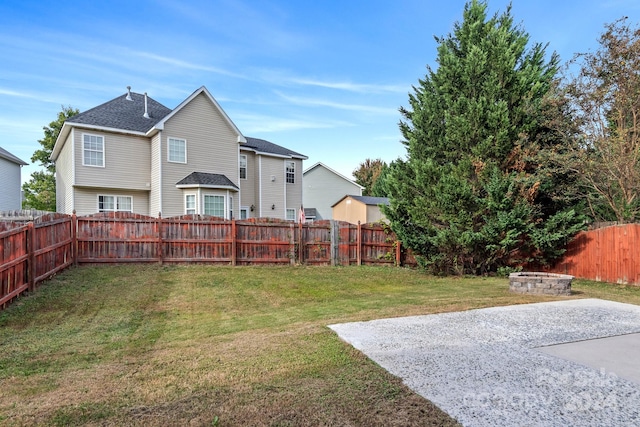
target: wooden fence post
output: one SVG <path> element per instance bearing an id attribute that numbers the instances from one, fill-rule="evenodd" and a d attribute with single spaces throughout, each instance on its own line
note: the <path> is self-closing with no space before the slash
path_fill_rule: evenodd
<path id="1" fill-rule="evenodd" d="M 231 227 L 231 234 L 232 238 L 231 245 L 231 262 L 232 266 L 236 266 L 237 258 L 237 235 L 236 220 L 232 218 Z"/>
<path id="2" fill-rule="evenodd" d="M 163 220 L 161 212 L 159 212 L 158 217 L 156 221 L 156 230 L 158 242 L 157 254 L 159 261 L 160 266 L 163 264 L 164 252 L 162 235 L 163 229 Z"/>
<path id="3" fill-rule="evenodd" d="M 339 242 L 339 232 L 337 222 L 334 220 L 330 220 L 330 266 L 337 266 L 337 261 L 339 250 L 338 246 Z"/>
<path id="4" fill-rule="evenodd" d="M 36 284 L 35 281 L 36 274 L 35 257 L 35 241 L 36 243 L 35 234 L 35 227 L 33 221 L 28 222 L 27 235 L 27 239 L 28 261 L 28 288 L 29 292 L 34 292 Z"/>
<path id="5" fill-rule="evenodd" d="M 401 266 L 401 242 L 400 240 L 396 240 L 395 243 L 395 256 L 396 266 L 399 267 Z"/>
<path id="6" fill-rule="evenodd" d="M 73 209 L 71 219 L 71 231 L 72 243 L 71 248 L 73 264 L 77 267 L 78 265 L 78 250 L 77 227 L 77 218 L 76 211 Z"/>
<path id="7" fill-rule="evenodd" d="M 298 237 L 298 261 L 301 265 L 303 262 L 303 253 L 304 255 L 303 247 L 304 243 L 303 236 L 303 224 L 300 220 L 299 223 L 299 227 L 298 225 L 299 230 Z"/>
<path id="8" fill-rule="evenodd" d="M 357 231 L 356 242 L 357 240 L 356 256 L 357 260 L 355 264 L 359 266 L 362 265 L 362 230 L 361 223 L 362 222 L 358 221 L 357 226 Z"/>
<path id="9" fill-rule="evenodd" d="M 295 230 L 294 223 L 290 223 L 289 226 L 289 241 L 290 245 L 289 252 L 290 265 L 295 265 Z"/>

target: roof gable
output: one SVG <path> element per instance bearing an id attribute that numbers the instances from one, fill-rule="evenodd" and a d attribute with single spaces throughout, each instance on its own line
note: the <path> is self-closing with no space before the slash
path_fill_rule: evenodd
<path id="1" fill-rule="evenodd" d="M 159 130 L 163 130 L 166 122 L 178 113 L 188 104 L 200 94 L 204 94 L 213 105 L 215 109 L 219 112 L 223 119 L 237 136 L 237 142 L 242 143 L 246 142 L 245 138 L 237 127 L 206 88 L 205 86 L 202 86 L 195 91 L 187 98 L 182 102 L 173 110 L 156 123 L 153 128 Z"/>
<path id="2" fill-rule="evenodd" d="M 23 166 L 28 164 L 14 155 L 9 152 L 1 147 L 0 148 L 0 158 L 3 158 L 16 164 Z"/>
<path id="3" fill-rule="evenodd" d="M 317 162 L 317 163 L 308 168 L 303 172 L 303 176 L 311 172 L 315 169 L 319 168 L 323 168 L 328 171 L 332 173 L 338 177 L 363 190 L 365 189 L 365 187 L 350 179 L 329 167 L 321 162 Z"/>
<path id="4" fill-rule="evenodd" d="M 389 198 L 385 197 L 364 196 L 350 195 L 346 195 L 331 206 L 334 207 L 340 203 L 346 198 L 350 198 L 364 204 L 368 206 L 390 205 Z"/>

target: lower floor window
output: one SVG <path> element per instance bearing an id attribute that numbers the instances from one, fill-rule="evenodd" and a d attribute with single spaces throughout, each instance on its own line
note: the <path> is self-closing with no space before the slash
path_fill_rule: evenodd
<path id="1" fill-rule="evenodd" d="M 293 221 L 297 220 L 296 219 L 296 210 L 294 209 L 286 209 L 286 220 Z"/>
<path id="2" fill-rule="evenodd" d="M 98 195 L 98 212 L 106 212 L 119 211 L 132 212 L 132 196 L 118 196 Z"/>
<path id="3" fill-rule="evenodd" d="M 194 194 L 189 194 L 185 196 L 185 214 L 190 215 L 196 214 L 196 195 Z"/>
<path id="4" fill-rule="evenodd" d="M 245 207 L 240 209 L 240 219 L 243 220 L 247 219 L 248 217 L 248 209 Z"/>
<path id="5" fill-rule="evenodd" d="M 217 195 L 204 195 L 204 214 L 213 216 L 224 217 L 224 201 L 225 197 Z"/>

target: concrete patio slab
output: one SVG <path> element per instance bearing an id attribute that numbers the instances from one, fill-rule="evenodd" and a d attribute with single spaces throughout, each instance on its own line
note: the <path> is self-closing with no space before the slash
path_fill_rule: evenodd
<path id="1" fill-rule="evenodd" d="M 490 308 L 460 312 L 329 325 L 339 336 L 403 381 L 417 393 L 430 400 L 466 426 L 640 426 L 640 386 L 634 374 L 640 365 L 636 347 L 640 326 L 640 306 L 595 299 L 581 299 L 554 302 Z"/>
<path id="2" fill-rule="evenodd" d="M 538 348 L 541 352 L 598 369 L 602 369 L 614 373 L 618 376 L 640 384 L 640 333 L 610 337 L 549 346 Z"/>

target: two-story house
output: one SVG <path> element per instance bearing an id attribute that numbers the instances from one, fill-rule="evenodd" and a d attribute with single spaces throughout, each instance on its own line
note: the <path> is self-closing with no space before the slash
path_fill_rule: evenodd
<path id="1" fill-rule="evenodd" d="M 56 184 L 57 210 L 66 214 L 75 210 L 78 215 L 112 211 L 128 211 L 146 215 L 167 217 L 188 214 L 205 214 L 228 218 L 269 217 L 296 220 L 298 210 L 302 204 L 302 164 L 306 156 L 262 139 L 245 137 L 203 85 L 172 110 L 144 94 L 133 93 L 130 89 L 123 95 L 68 119 L 63 126 L 50 157 L 56 163 Z"/>
<path id="2" fill-rule="evenodd" d="M 0 148 L 0 183 L 0 211 L 17 210 L 21 209 L 22 198 L 21 189 L 21 167 L 28 164 L 1 147 Z"/>

